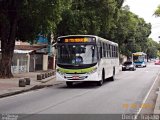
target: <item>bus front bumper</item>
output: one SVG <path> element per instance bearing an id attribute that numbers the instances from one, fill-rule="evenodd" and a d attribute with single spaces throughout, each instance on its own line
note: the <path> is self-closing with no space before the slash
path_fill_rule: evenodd
<path id="1" fill-rule="evenodd" d="M 65 74 L 63 75 L 57 72 L 56 75 L 56 81 L 99 81 L 100 80 L 98 76 L 98 73 L 94 72 L 96 73 L 88 74 Z"/>

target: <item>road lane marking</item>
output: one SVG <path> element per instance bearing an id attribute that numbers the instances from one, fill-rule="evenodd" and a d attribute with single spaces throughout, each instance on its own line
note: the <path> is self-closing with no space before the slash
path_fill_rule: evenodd
<path id="1" fill-rule="evenodd" d="M 159 77 L 160 73 L 160 72 L 159 72 L 152 85 L 144 99 L 142 103 L 142 104 L 146 104 L 145 103 L 152 90 Z M 144 108 L 141 106 L 136 114 L 138 116 L 142 110 Z M 135 120 L 135 119 L 134 118 L 134 120 Z"/>

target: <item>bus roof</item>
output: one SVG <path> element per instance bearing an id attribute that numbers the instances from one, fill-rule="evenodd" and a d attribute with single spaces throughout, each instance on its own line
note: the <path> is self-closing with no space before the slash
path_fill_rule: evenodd
<path id="1" fill-rule="evenodd" d="M 76 36 L 78 37 L 78 36 L 91 37 L 97 37 L 94 35 L 68 35 L 64 36 L 59 36 L 58 38 L 70 37 L 74 36 L 72 37 Z"/>
<path id="2" fill-rule="evenodd" d="M 109 40 L 105 39 L 95 35 L 68 35 L 64 36 L 59 36 L 58 39 L 68 37 L 77 37 L 75 36 L 80 37 L 78 36 L 87 37 L 95 37 L 98 41 L 102 41 L 110 44 L 118 46 L 118 44 Z"/>
<path id="3" fill-rule="evenodd" d="M 146 55 L 146 53 L 142 52 L 138 52 L 134 53 L 131 54 L 135 55 Z"/>

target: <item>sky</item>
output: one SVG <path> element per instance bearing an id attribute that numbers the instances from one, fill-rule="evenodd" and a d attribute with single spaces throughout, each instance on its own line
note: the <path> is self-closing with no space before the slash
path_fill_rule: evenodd
<path id="1" fill-rule="evenodd" d="M 125 0 L 124 5 L 123 3 L 123 7 L 125 5 L 129 5 L 130 9 L 130 11 L 134 13 L 140 17 L 140 18 L 144 18 L 144 19 L 147 23 L 151 23 L 152 25 L 152 32 L 150 36 L 148 37 L 154 38 L 152 39 L 158 42 L 160 41 L 160 38 L 157 37 L 160 36 L 160 17 L 156 17 L 153 15 L 155 11 L 158 6 L 159 4 L 160 6 L 160 0 Z"/>

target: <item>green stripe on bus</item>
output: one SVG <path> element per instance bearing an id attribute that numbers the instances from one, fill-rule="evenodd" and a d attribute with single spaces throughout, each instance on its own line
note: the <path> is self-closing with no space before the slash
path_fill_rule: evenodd
<path id="1" fill-rule="evenodd" d="M 62 73 L 88 73 L 93 71 L 97 68 L 95 67 L 90 67 L 92 68 L 79 69 L 69 69 L 59 68 L 56 70 Z"/>

